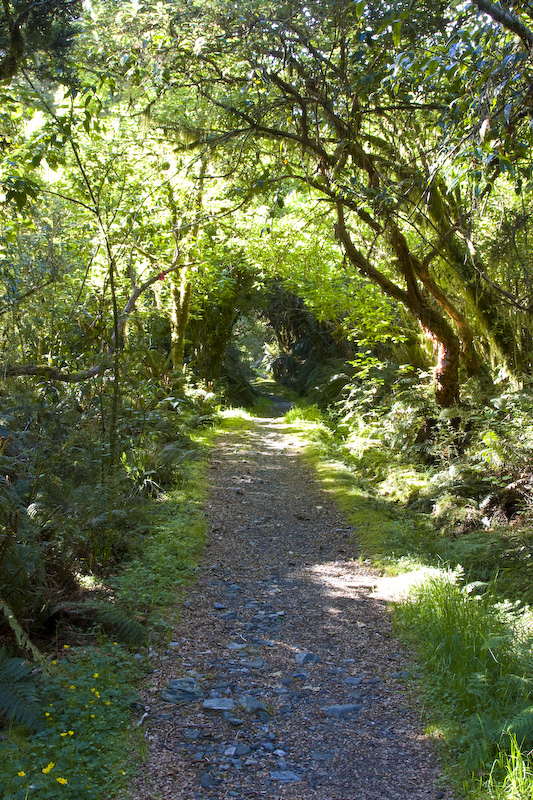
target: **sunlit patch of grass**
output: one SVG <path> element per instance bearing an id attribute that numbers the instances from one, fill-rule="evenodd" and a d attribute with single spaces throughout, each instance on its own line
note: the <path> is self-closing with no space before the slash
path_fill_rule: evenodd
<path id="1" fill-rule="evenodd" d="M 284 417 L 287 423 L 297 422 L 308 422 L 319 423 L 323 421 L 323 415 L 319 408 L 315 405 L 304 405 L 300 404 L 294 406 L 288 410 Z"/>
<path id="2" fill-rule="evenodd" d="M 480 780 L 477 796 L 479 800 L 488 796 L 494 800 L 533 800 L 533 763 L 529 754 L 524 754 L 517 742 L 516 737 L 512 737 L 510 745 L 509 752 L 501 751 L 493 765 L 488 780 Z"/>
<path id="3" fill-rule="evenodd" d="M 490 779 L 484 784 L 498 800 L 522 800 L 523 794 L 513 794 L 510 788 L 527 761 L 517 750 L 527 753 L 533 741 L 533 714 L 527 715 L 533 706 L 533 661 L 531 656 L 533 641 L 530 612 L 509 604 L 496 603 L 487 585 L 462 585 L 460 570 L 439 573 L 414 588 L 407 602 L 398 605 L 396 616 L 400 634 L 412 644 L 421 670 L 423 689 L 431 716 L 438 719 L 447 762 L 453 764 L 455 773 L 475 797 L 479 787 L 479 779 L 469 780 L 474 771 L 490 772 Z M 516 749 L 518 731 L 520 748 Z"/>
<path id="4" fill-rule="evenodd" d="M 223 433 L 228 433 L 249 430 L 251 421 L 254 419 L 253 413 L 246 409 L 238 408 L 229 408 L 220 411 L 218 418 L 216 427 L 212 430 L 210 440 L 212 442 L 214 437 Z"/>

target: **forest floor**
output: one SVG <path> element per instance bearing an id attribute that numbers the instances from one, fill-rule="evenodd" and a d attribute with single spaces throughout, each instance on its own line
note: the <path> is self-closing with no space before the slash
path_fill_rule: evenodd
<path id="1" fill-rule="evenodd" d="M 408 677 L 415 667 L 393 633 L 388 607 L 397 590 L 395 579 L 382 577 L 357 559 L 357 542 L 327 493 L 322 491 L 300 455 L 303 445 L 279 417 L 255 419 L 245 430 L 233 430 L 217 439 L 210 465 L 209 536 L 196 583 L 189 589 L 168 649 L 152 656 L 154 670 L 141 690 L 144 711 L 140 725 L 147 743 L 147 755 L 130 795 L 131 800 L 248 800 L 264 797 L 274 800 L 430 800 L 453 797 L 442 778 L 432 742 L 424 735 L 421 709 Z"/>

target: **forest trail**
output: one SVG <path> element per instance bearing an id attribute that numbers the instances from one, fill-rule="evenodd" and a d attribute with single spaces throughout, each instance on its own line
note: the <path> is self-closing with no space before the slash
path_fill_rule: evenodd
<path id="1" fill-rule="evenodd" d="M 264 797 L 274 800 L 436 800 L 453 796 L 438 784 L 438 768 L 431 743 L 425 739 L 415 698 L 407 696 L 403 682 L 410 667 L 401 645 L 394 639 L 387 611 L 387 582 L 355 560 L 351 533 L 329 497 L 317 487 L 310 470 L 299 459 L 300 444 L 280 419 L 256 419 L 247 430 L 222 436 L 212 454 L 209 538 L 197 582 L 191 588 L 168 650 L 154 657 L 155 670 L 143 692 L 145 737 L 148 743 L 147 760 L 130 795 L 131 800 L 247 800 Z"/>

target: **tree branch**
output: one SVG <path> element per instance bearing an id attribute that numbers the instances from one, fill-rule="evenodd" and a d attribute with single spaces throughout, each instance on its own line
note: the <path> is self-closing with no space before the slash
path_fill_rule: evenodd
<path id="1" fill-rule="evenodd" d="M 471 0 L 479 9 L 479 10 L 491 17 L 495 21 L 511 32 L 518 36 L 528 51 L 533 50 L 533 32 L 515 16 L 501 7 L 487 0 Z"/>

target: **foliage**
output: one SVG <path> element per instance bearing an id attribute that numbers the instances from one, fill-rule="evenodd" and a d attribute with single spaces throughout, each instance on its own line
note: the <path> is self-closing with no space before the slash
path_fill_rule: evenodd
<path id="1" fill-rule="evenodd" d="M 174 490 L 163 502 L 161 510 L 154 509 L 150 532 L 144 539 L 143 546 L 138 555 L 127 564 L 113 580 L 114 587 L 122 603 L 134 613 L 137 619 L 146 622 L 153 632 L 163 637 L 173 622 L 171 608 L 187 583 L 191 581 L 196 571 L 199 554 L 202 548 L 205 531 L 205 520 L 199 509 L 205 490 L 192 471 L 189 476 L 190 483 L 181 490 Z"/>
<path id="2" fill-rule="evenodd" d="M 269 357 L 277 375 L 306 396 L 306 407 L 293 409 L 289 419 L 313 440 L 314 458 L 328 454 L 322 475 L 348 510 L 364 555 L 392 568 L 413 560 L 461 562 L 472 578 L 491 579 L 509 596 L 531 601 L 533 423 L 528 376 L 532 364 L 530 223 L 533 186 L 531 159 L 531 14 L 526 5 L 504 7 L 482 0 L 469 4 L 313 2 L 191 2 L 183 6 L 153 2 L 6 2 L 0 14 L 0 80 L 4 82 L 0 116 L 0 308 L 4 380 L 0 416 L 0 637 L 13 650 L 29 655 L 36 635 L 45 640 L 75 625 L 79 634 L 112 626 L 131 642 L 143 640 L 143 621 L 166 630 L 161 611 L 193 575 L 204 528 L 192 495 L 200 443 L 221 402 L 251 406 L 256 398 L 250 367 Z M 509 741 L 529 724 L 529 704 L 525 701 L 497 722 Z M 471 609 L 479 608 L 497 629 L 501 618 L 459 593 L 451 614 L 483 627 Z M 482 645 L 464 641 L 461 647 L 498 686 Z M 106 586 L 93 596 L 84 587 L 117 571 L 113 604 Z M 52 769 L 36 774 L 43 797 L 52 796 Z M 475 679 L 462 699 L 477 708 Z M 6 662 L 25 686 L 24 666 Z M 4 710 L 22 722 L 23 706 Z M 440 600 L 443 610 L 452 590 L 447 586 Z M 73 793 L 87 790 L 68 778 Z"/>
<path id="3" fill-rule="evenodd" d="M 528 800 L 532 797 L 533 781 L 533 772 L 530 758 L 524 754 L 517 742 L 516 738 L 511 737 L 509 752 L 501 751 L 494 763 L 489 776 L 487 780 L 480 780 L 479 796 L 489 796 L 495 800 Z"/>
<path id="4" fill-rule="evenodd" d="M 32 675 L 32 665 L 19 658 L 9 657 L 4 649 L 0 649 L 0 714 L 4 721 L 22 725 L 29 729 L 36 730 L 43 727 L 44 722 L 37 700 L 36 687 Z"/>
<path id="5" fill-rule="evenodd" d="M 530 612 L 519 612 L 512 605 L 496 604 L 485 586 L 475 584 L 460 586 L 457 573 L 430 579 L 417 588 L 409 601 L 398 609 L 398 618 L 403 631 L 415 643 L 421 667 L 425 675 L 425 689 L 436 701 L 443 714 L 442 726 L 449 728 L 448 748 L 459 754 L 463 769 L 468 772 L 490 763 L 499 748 L 509 747 L 515 758 L 517 742 L 527 752 L 533 736 L 533 728 L 528 710 L 532 700 L 532 680 Z"/>
<path id="6" fill-rule="evenodd" d="M 110 796 L 127 784 L 131 763 L 123 735 L 131 716 L 131 703 L 136 699 L 130 686 L 139 672 L 135 659 L 116 644 L 109 643 L 98 647 L 65 647 L 60 658 L 54 662 L 54 675 L 42 673 L 36 687 L 39 698 L 40 729 L 29 740 L 13 735 L 1 742 L 0 786 L 5 800 L 23 800 L 33 786 L 42 798 L 57 798 L 59 791 L 64 798 L 93 798 L 103 795 Z M 102 747 L 103 737 L 106 745 Z"/>

